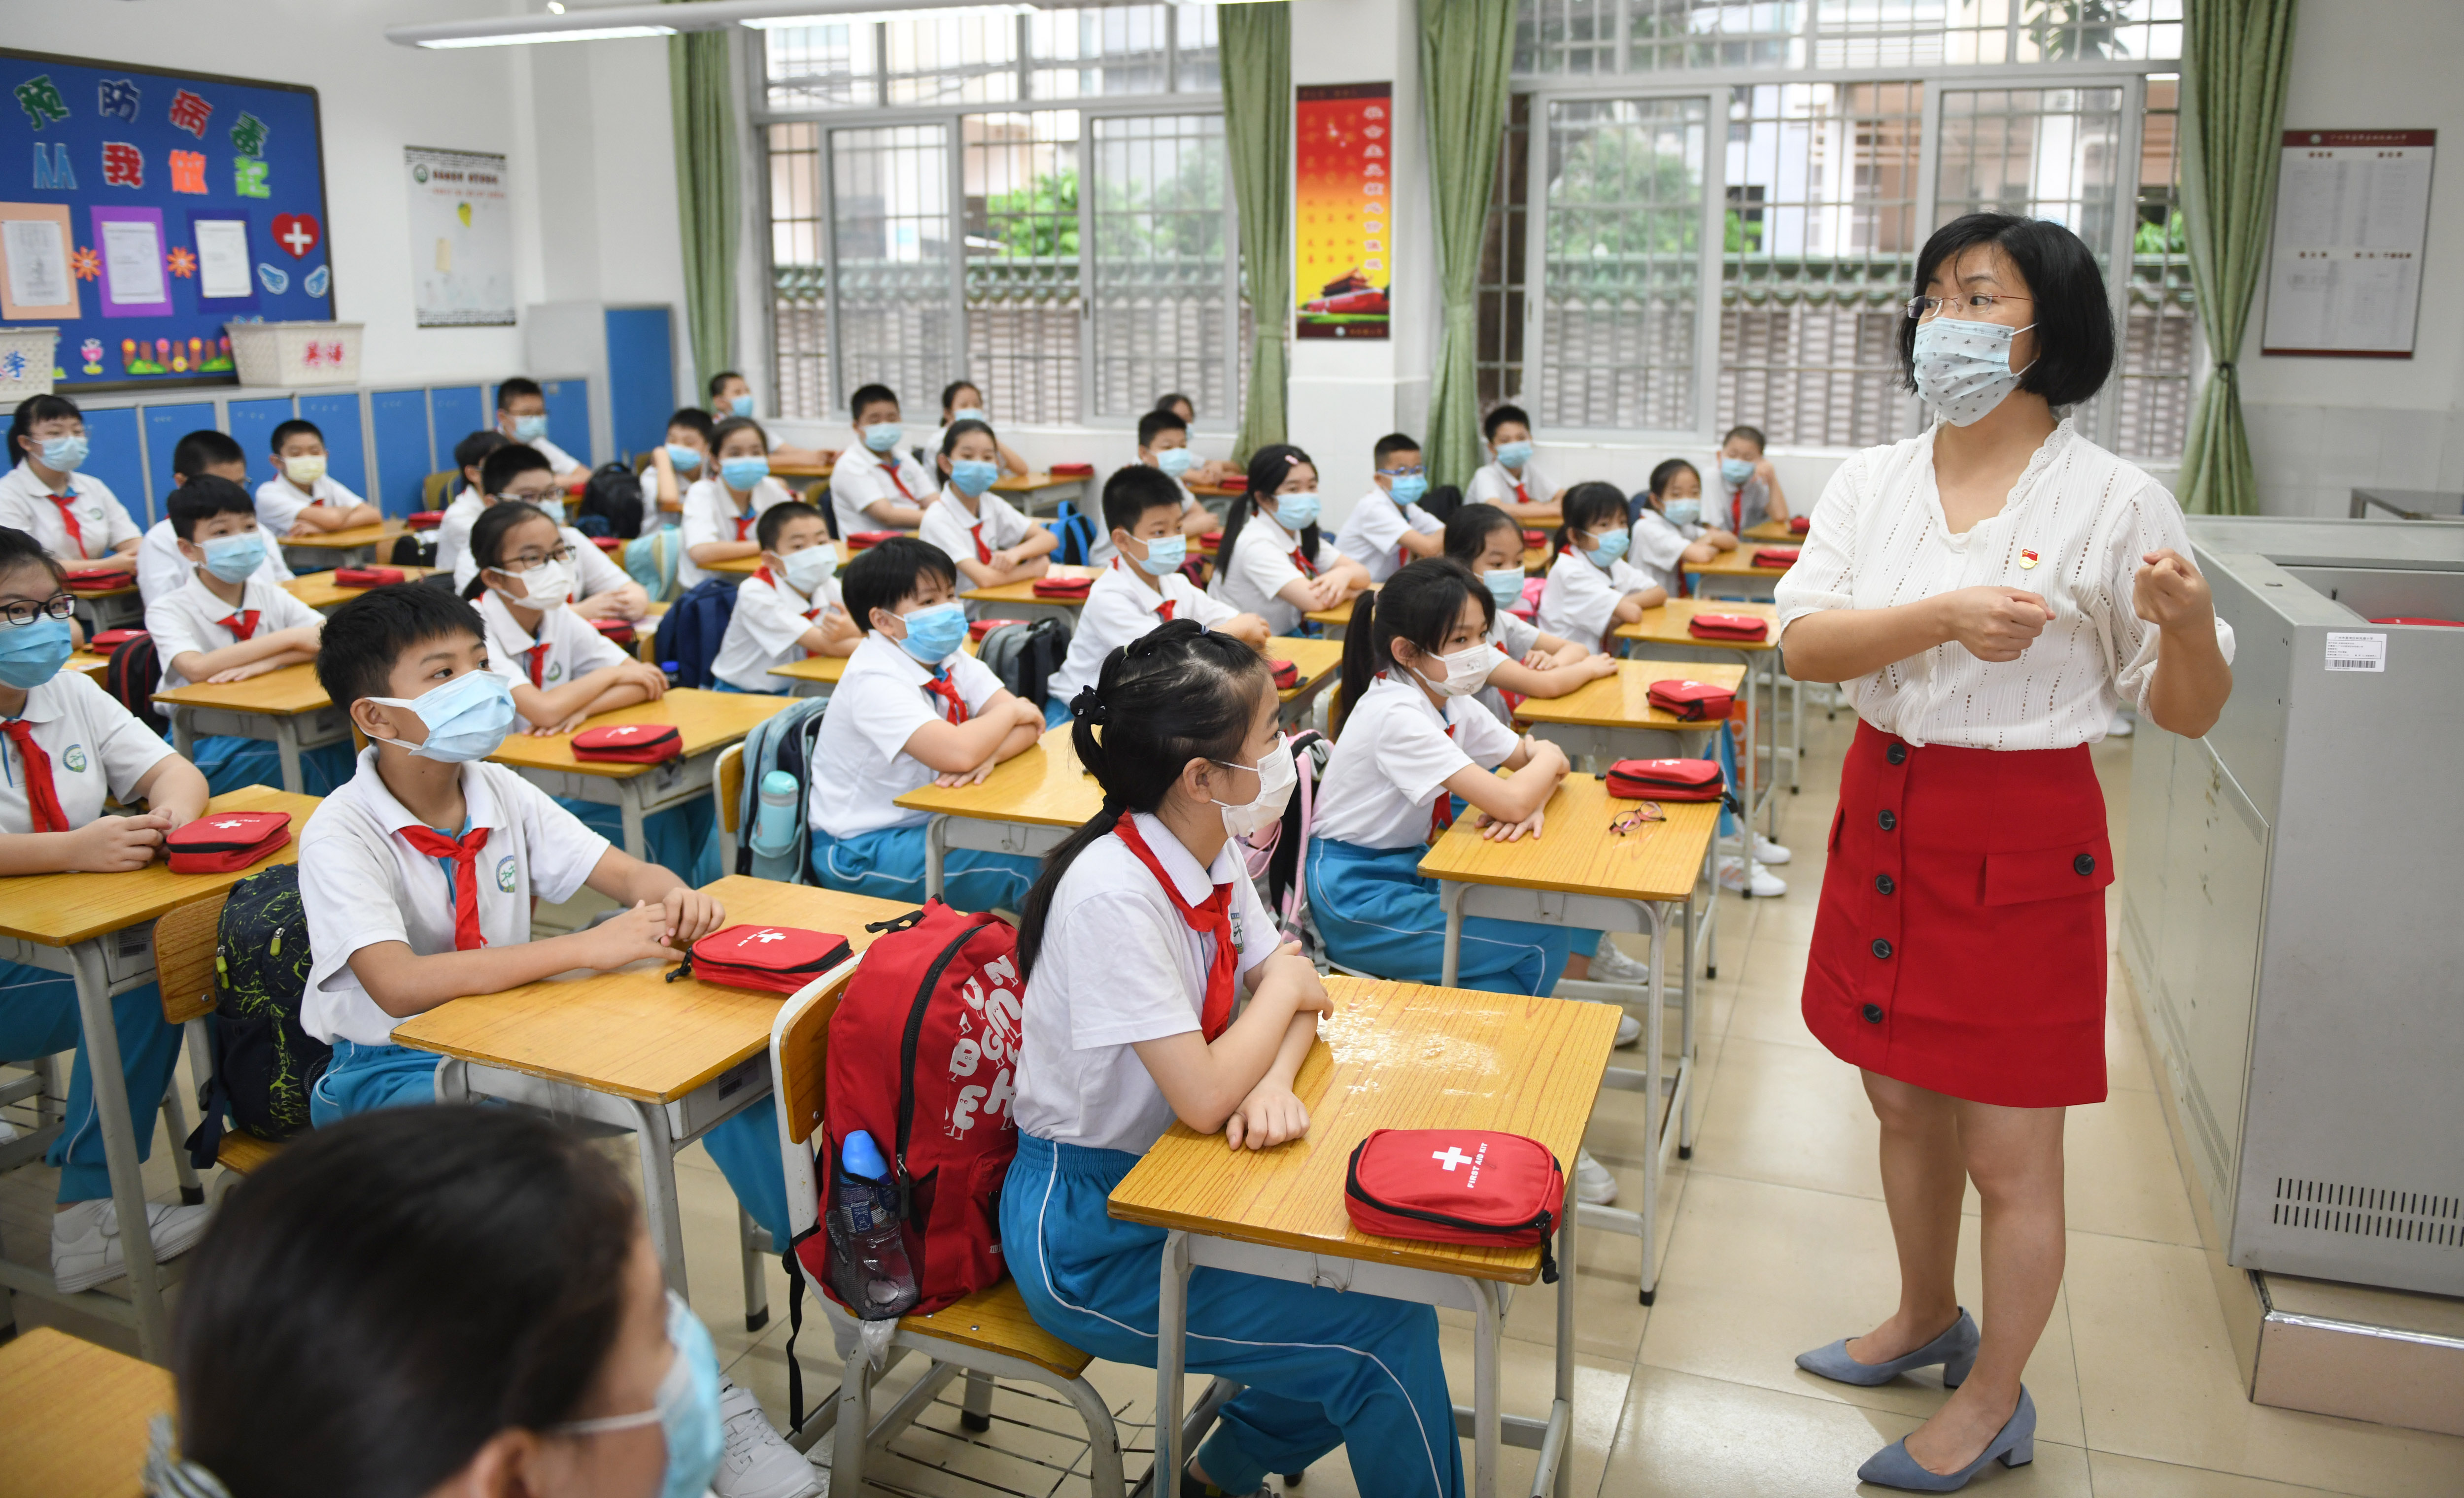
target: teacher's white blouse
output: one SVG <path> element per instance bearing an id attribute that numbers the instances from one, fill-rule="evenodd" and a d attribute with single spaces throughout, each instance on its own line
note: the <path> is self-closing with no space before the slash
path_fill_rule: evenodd
<path id="1" fill-rule="evenodd" d="M 2133 612 L 2133 580 L 2145 552 L 2168 548 L 2189 556 L 2187 528 L 2173 497 L 2148 474 L 2087 441 L 2065 419 L 2035 452 L 2001 511 L 1959 536 L 1949 533 L 1939 500 L 1932 459 L 1933 432 L 1852 455 L 1836 473 L 1815 507 L 1799 561 L 1775 585 L 1782 640 L 1794 620 L 1829 608 L 1886 608 L 1966 587 L 1998 584 L 2043 596 L 2056 617 L 2016 661 L 1988 664 L 1953 641 L 1842 684 L 1860 719 L 1914 743 L 2006 750 L 2059 749 L 2101 740 L 2117 704 L 2126 700 L 2143 711 L 2157 658 L 2159 631 Z M 2228 662 L 2235 651 L 2233 630 L 2219 618 L 2217 640 Z"/>

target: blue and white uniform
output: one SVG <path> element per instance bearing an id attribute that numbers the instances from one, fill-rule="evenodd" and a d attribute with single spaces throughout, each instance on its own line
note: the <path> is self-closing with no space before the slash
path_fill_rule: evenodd
<path id="1" fill-rule="evenodd" d="M 1572 547 L 1562 550 L 1550 568 L 1535 620 L 1538 630 L 1597 650 L 1605 649 L 1617 607 L 1625 596 L 1657 586 L 1650 576 L 1619 558 L 1604 569 Z"/>
<path id="2" fill-rule="evenodd" d="M 1216 937 L 1191 930 L 1154 872 L 1115 834 L 1094 841 L 1057 884 L 1039 957 L 1026 986 L 1014 1116 L 1021 1136 L 1000 1208 L 1004 1257 L 1030 1312 L 1045 1330 L 1105 1359 L 1151 1367 L 1155 1362 L 1162 1228 L 1111 1218 L 1107 1197 L 1174 1120 L 1173 1110 L 1133 1048 L 1139 1043 L 1199 1031 Z M 1211 1480 L 1228 1492 L 1255 1491 L 1271 1472 L 1300 1471 L 1338 1445 L 1346 1447 L 1358 1491 L 1380 1498 L 1456 1498 L 1464 1485 L 1433 1307 L 1201 1267 L 1189 1280 L 1186 1355 L 1191 1372 L 1230 1377 L 1245 1384 L 1197 1456 Z M 1279 934 L 1229 844 L 1204 869 L 1159 820 L 1140 813 L 1133 825 L 1183 900 L 1201 904 L 1219 885 L 1231 886 L 1231 928 L 1243 977 L 1276 950 Z"/>
<path id="3" fill-rule="evenodd" d="M 251 638 L 303 627 L 321 629 L 323 617 L 280 585 L 253 575 L 243 585 L 240 605 L 228 605 L 211 591 L 191 567 L 187 584 L 150 602 L 143 616 L 161 669 L 157 691 L 167 691 L 192 684 L 176 667 L 179 657 L 190 653 L 206 654 L 239 643 L 243 627 Z M 191 759 L 207 777 L 209 792 L 218 795 L 246 784 L 281 785 L 280 758 L 275 742 L 231 735 L 209 735 L 194 739 Z M 321 796 L 352 775 L 353 753 L 347 741 L 303 751 L 300 757 L 304 792 Z"/>
<path id="4" fill-rule="evenodd" d="M 54 493 L 35 475 L 30 461 L 22 459 L 0 481 L 0 525 L 25 531 L 55 558 L 66 563 L 110 556 L 124 541 L 141 539 L 142 534 L 122 503 L 103 480 L 84 473 L 70 474 L 65 495 Z M 73 519 L 77 529 L 73 536 L 69 527 Z"/>

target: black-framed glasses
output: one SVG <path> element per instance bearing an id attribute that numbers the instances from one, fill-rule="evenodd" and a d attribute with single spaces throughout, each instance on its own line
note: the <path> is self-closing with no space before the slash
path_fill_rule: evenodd
<path id="1" fill-rule="evenodd" d="M 73 613 L 74 600 L 64 591 L 38 605 L 14 600 L 0 606 L 0 620 L 12 627 L 22 627 L 33 624 L 37 617 L 48 617 L 55 620 L 67 621 Z"/>
<path id="2" fill-rule="evenodd" d="M 1907 318 L 1920 320 L 1925 319 L 1946 309 L 1988 311 L 2000 301 L 2034 302 L 2032 297 L 2008 294 L 1991 294 L 1974 293 L 1954 297 L 1914 297 L 1903 305 Z"/>
<path id="3" fill-rule="evenodd" d="M 549 562 L 569 563 L 575 560 L 576 552 L 568 545 L 560 545 L 543 555 L 534 551 L 525 551 L 508 559 L 508 565 L 504 570 L 527 572 Z"/>
<path id="4" fill-rule="evenodd" d="M 1664 807 L 1655 802 L 1643 802 L 1632 809 L 1613 819 L 1609 826 L 1610 832 L 1618 836 L 1624 836 L 1648 824 L 1665 821 Z"/>

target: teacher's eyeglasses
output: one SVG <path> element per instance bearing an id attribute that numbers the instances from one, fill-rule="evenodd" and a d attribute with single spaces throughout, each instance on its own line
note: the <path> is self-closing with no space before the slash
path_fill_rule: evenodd
<path id="1" fill-rule="evenodd" d="M 1977 293 L 1954 297 L 1914 297 L 1903 305 L 1907 318 L 1919 320 L 1926 319 L 1945 310 L 1986 312 L 2001 301 L 2033 302 L 2033 297 L 2013 295 Z"/>

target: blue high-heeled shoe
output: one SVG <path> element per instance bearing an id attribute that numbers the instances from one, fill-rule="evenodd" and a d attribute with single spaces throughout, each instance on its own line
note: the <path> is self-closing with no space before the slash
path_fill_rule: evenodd
<path id="1" fill-rule="evenodd" d="M 1877 1364 L 1859 1363 L 1847 1353 L 1845 1338 L 1813 1351 L 1798 1355 L 1794 1361 L 1802 1369 L 1832 1380 L 1861 1386 L 1874 1386 L 1887 1383 L 1905 1372 L 1936 1364 L 1944 1365 L 1943 1384 L 1953 1389 L 1966 1379 L 1975 1360 L 1980 1338 L 1979 1329 L 1963 1307 L 1951 1326 L 1929 1343 L 1899 1358 Z"/>
<path id="2" fill-rule="evenodd" d="M 1973 1462 L 1956 1472 L 1939 1475 L 1923 1466 L 1907 1452 L 1904 1438 L 1882 1449 L 1859 1467 L 1858 1475 L 1860 1482 L 1916 1492 L 1949 1492 L 1961 1489 L 1991 1461 L 1999 1460 L 2007 1468 L 2026 1465 L 2033 1460 L 2033 1441 L 2037 1416 L 2031 1397 L 2022 1385 L 2018 1403 L 2012 1417 Z"/>

